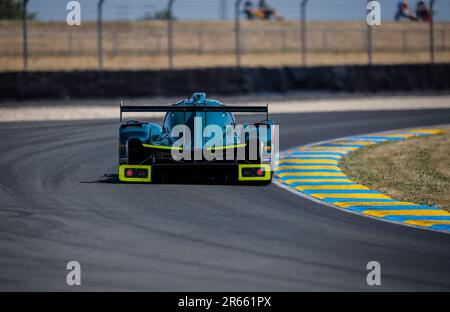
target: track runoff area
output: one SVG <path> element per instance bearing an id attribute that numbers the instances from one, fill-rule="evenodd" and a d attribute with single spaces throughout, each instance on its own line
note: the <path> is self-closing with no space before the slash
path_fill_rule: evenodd
<path id="1" fill-rule="evenodd" d="M 347 154 L 353 151 L 367 146 L 384 142 L 404 140 L 410 138 L 440 134 L 444 131 L 438 128 L 419 128 L 345 137 L 290 149 L 280 153 L 278 164 L 275 170 L 275 177 L 277 185 L 297 194 L 329 206 L 376 219 L 424 229 L 439 231 L 450 233 L 450 213 L 443 209 L 436 207 L 397 200 L 352 180 L 342 171 L 339 165 L 340 160 Z"/>

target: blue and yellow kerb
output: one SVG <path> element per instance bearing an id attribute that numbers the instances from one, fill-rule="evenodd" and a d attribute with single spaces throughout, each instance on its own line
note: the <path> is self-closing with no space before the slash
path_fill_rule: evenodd
<path id="1" fill-rule="evenodd" d="M 321 143 L 312 144 L 288 150 L 280 153 L 278 165 L 274 173 L 275 182 L 282 186 L 338 208 L 361 214 L 407 225 L 426 228 L 450 233 L 450 213 L 440 208 L 396 200 L 388 196 L 353 181 L 343 173 L 339 165 L 341 158 L 348 153 L 366 146 L 388 141 L 396 141 L 421 136 L 433 135 L 442 133 L 441 129 L 412 129 L 400 131 L 387 132 L 365 135 L 351 136 Z"/>

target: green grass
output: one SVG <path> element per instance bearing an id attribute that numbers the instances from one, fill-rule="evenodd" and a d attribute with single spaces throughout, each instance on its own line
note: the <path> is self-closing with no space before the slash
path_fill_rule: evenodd
<path id="1" fill-rule="evenodd" d="M 349 154 L 342 160 L 341 165 L 344 172 L 355 181 L 386 194 L 396 199 L 421 204 L 437 206 L 450 211 L 450 131 L 446 131 L 446 133 L 427 137 L 422 137 L 395 142 L 383 143 L 358 150 Z"/>

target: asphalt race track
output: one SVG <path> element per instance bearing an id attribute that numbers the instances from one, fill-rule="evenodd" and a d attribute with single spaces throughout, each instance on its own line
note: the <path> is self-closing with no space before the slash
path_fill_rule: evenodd
<path id="1" fill-rule="evenodd" d="M 322 206 L 273 185 L 264 187 L 201 184 L 129 185 L 117 183 L 117 121 L 68 121 L 58 122 L 0 123 L 0 290 L 74 290 L 66 284 L 66 263 L 72 259 L 81 262 L 82 284 L 77 290 L 215 291 L 385 290 L 450 290 L 450 235 L 386 223 Z M 280 125 L 280 144 L 282 149 L 322 140 L 377 131 L 450 123 L 450 110 L 420 110 L 414 111 L 319 113 L 272 115 L 273 119 Z M 366 283 L 366 264 L 373 260 L 381 262 L 382 286 L 369 287 Z"/>

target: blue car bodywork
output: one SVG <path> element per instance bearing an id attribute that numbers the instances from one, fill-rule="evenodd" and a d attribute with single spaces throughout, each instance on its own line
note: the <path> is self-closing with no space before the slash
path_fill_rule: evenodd
<path id="1" fill-rule="evenodd" d="M 233 112 L 263 112 L 267 113 L 267 106 L 256 107 L 244 106 L 226 106 L 217 100 L 206 98 L 205 93 L 194 93 L 191 98 L 183 100 L 171 106 L 121 106 L 121 120 L 123 112 L 166 112 L 162 125 L 134 120 L 130 120 L 120 125 L 119 132 L 119 177 L 122 182 L 154 182 L 165 181 L 169 176 L 189 178 L 200 176 L 215 178 L 219 176 L 224 177 L 226 181 L 242 181 L 253 183 L 270 183 L 272 178 L 271 166 L 273 146 L 273 122 L 267 118 L 259 123 L 241 125 L 245 126 L 254 125 L 256 130 L 243 137 L 227 128 L 235 129 L 236 124 Z M 203 157 L 199 159 L 194 157 L 187 159 L 175 160 L 172 153 L 174 149 L 194 154 L 198 150 L 206 149 L 212 140 L 208 136 L 192 137 L 188 144 L 181 147 L 176 147 L 176 143 L 180 141 L 180 135 L 173 135 L 179 125 L 186 127 L 192 133 L 201 132 L 209 126 L 222 129 L 223 136 L 218 142 L 226 142 L 221 145 L 213 144 L 209 149 L 217 153 L 224 152 L 223 159 L 208 160 Z M 258 147 L 257 157 L 250 158 L 250 139 L 256 139 Z M 224 155 L 228 152 L 241 153 L 246 157 L 229 159 Z M 260 125 L 266 128 L 264 137 L 260 132 Z"/>

